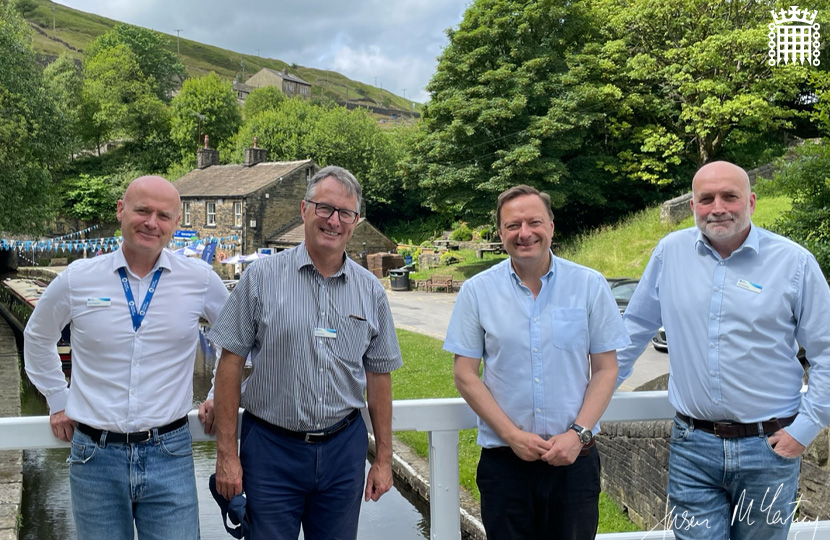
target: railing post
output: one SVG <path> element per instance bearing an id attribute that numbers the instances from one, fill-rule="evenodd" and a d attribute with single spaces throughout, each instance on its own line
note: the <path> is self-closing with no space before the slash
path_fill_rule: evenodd
<path id="1" fill-rule="evenodd" d="M 461 540 L 460 521 L 459 471 L 459 459 L 458 455 L 459 433 L 456 429 L 452 431 L 428 431 L 430 474 L 430 536 L 432 540 Z"/>

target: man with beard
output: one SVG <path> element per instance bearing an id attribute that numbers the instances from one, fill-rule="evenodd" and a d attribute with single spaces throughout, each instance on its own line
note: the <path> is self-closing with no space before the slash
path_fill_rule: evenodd
<path id="1" fill-rule="evenodd" d="M 728 162 L 713 162 L 702 167 L 693 178 L 691 204 L 697 227 L 669 234 L 657 246 L 623 317 L 633 345 L 618 351 L 619 367 L 618 385 L 630 375 L 634 363 L 659 326 L 665 326 L 670 352 L 669 400 L 676 410 L 670 445 L 668 496 L 675 536 L 680 539 L 786 539 L 794 513 L 801 454 L 830 418 L 830 291 L 814 256 L 801 246 L 750 223 L 756 200 L 745 170 Z M 800 342 L 810 362 L 809 389 L 801 394 L 804 370 L 796 357 Z"/>

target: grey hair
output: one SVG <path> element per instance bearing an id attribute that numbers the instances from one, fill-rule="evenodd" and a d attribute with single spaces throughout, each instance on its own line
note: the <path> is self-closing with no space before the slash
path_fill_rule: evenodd
<path id="1" fill-rule="evenodd" d="M 308 182 L 305 198 L 307 200 L 313 199 L 318 184 L 325 179 L 331 177 L 340 183 L 346 190 L 348 194 L 357 198 L 357 205 L 355 210 L 359 212 L 362 205 L 362 189 L 359 183 L 352 173 L 342 167 L 334 166 L 328 166 L 319 170 Z"/>

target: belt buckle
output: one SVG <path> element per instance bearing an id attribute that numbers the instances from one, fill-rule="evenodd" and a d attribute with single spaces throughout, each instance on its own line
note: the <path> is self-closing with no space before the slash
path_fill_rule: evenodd
<path id="1" fill-rule="evenodd" d="M 721 424 L 718 422 L 714 422 L 712 423 L 713 427 L 713 434 L 717 437 L 721 437 L 721 436 L 718 432 L 718 426 Z"/>
<path id="2" fill-rule="evenodd" d="M 304 442 L 309 443 L 311 443 L 316 442 L 311 440 L 312 437 L 321 437 L 325 435 L 325 433 L 321 432 L 309 432 L 307 433 L 306 433 L 304 438 Z"/>
<path id="3" fill-rule="evenodd" d="M 152 435 L 152 430 L 146 430 L 144 431 L 129 433 L 127 436 L 127 443 L 140 443 L 145 442 L 151 439 Z M 140 440 L 135 437 L 142 436 Z"/>

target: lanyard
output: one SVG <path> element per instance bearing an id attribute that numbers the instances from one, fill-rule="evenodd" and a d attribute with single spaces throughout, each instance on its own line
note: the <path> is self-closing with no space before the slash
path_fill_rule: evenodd
<path id="1" fill-rule="evenodd" d="M 142 304 L 140 310 L 136 310 L 136 305 L 129 281 L 125 270 L 122 266 L 118 271 L 128 304 L 132 320 L 134 331 L 138 331 L 140 327 L 151 301 L 161 276 L 163 269 L 159 267 L 154 274 L 149 287 Z"/>

